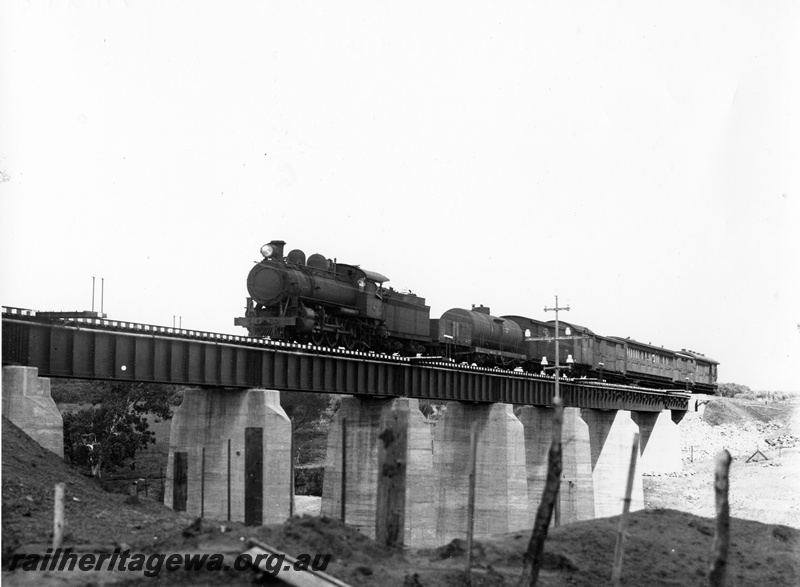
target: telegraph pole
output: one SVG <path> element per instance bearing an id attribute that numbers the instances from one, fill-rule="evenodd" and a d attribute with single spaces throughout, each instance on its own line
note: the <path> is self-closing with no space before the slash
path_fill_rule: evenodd
<path id="1" fill-rule="evenodd" d="M 541 558 L 549 524 L 552 516 L 555 527 L 561 526 L 561 514 L 560 491 L 562 480 L 562 450 L 561 445 L 564 404 L 560 394 L 559 382 L 561 369 L 559 351 L 559 340 L 585 338 L 581 336 L 569 336 L 570 332 L 568 328 L 565 337 L 560 337 L 558 311 L 570 311 L 569 306 L 559 307 L 557 294 L 554 308 L 545 307 L 544 312 L 555 311 L 555 331 L 553 337 L 533 338 L 530 331 L 526 331 L 524 341 L 555 341 L 555 381 L 553 403 L 554 409 L 552 434 L 553 440 L 548 456 L 547 482 L 537 514 L 532 537 L 525 556 L 526 562 L 519 585 L 534 585 L 538 574 L 538 562 Z M 541 362 L 543 370 L 553 369 L 547 366 L 547 358 L 545 354 Z M 567 358 L 567 369 L 571 368 L 574 361 L 571 354 Z"/>
<path id="2" fill-rule="evenodd" d="M 569 305 L 562 307 L 558 307 L 558 297 L 556 294 L 555 299 L 555 306 L 551 308 L 544 307 L 544 311 L 555 311 L 555 330 L 554 334 L 555 348 L 555 383 L 554 398 L 560 398 L 559 382 L 560 374 L 559 340 L 561 339 L 559 336 L 559 324 L 558 311 L 569 311 L 570 309 Z"/>
<path id="3" fill-rule="evenodd" d="M 569 327 L 566 328 L 565 336 L 559 336 L 559 326 L 558 311 L 570 311 L 570 306 L 558 307 L 558 296 L 555 296 L 556 303 L 554 308 L 544 308 L 544 312 L 551 311 L 555 311 L 555 331 L 553 336 L 535 337 L 530 336 L 530 332 L 526 331 L 524 339 L 527 342 L 538 341 L 555 342 L 555 366 L 549 368 L 546 355 L 542 359 L 541 364 L 544 371 L 555 370 L 555 381 L 554 398 L 560 398 L 559 379 L 561 369 L 559 351 L 559 341 L 568 340 L 573 340 L 589 338 L 586 334 L 581 335 L 571 336 L 571 331 Z M 574 361 L 570 353 L 567 358 L 567 364 L 565 369 L 571 369 Z"/>

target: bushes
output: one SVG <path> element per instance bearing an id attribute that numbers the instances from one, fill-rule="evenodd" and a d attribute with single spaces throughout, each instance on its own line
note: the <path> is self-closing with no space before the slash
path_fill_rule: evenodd
<path id="1" fill-rule="evenodd" d="M 324 416 L 331 402 L 332 396 L 328 394 L 307 392 L 302 392 L 282 391 L 280 394 L 280 403 L 287 415 L 292 421 L 296 431 L 314 427 L 314 424 Z"/>
<path id="2" fill-rule="evenodd" d="M 54 401 L 68 401 L 81 404 L 82 408 L 71 410 L 63 415 L 64 446 L 65 457 L 74 464 L 90 467 L 94 475 L 100 477 L 103 471 L 111 472 L 131 462 L 139 451 L 155 441 L 153 432 L 149 430 L 147 415 L 152 414 L 157 420 L 171 418 L 171 409 L 180 398 L 180 390 L 174 386 L 140 383 L 94 381 L 68 381 L 55 379 L 51 382 Z"/>
<path id="3" fill-rule="evenodd" d="M 113 407 L 105 405 L 99 405 L 63 415 L 64 449 L 65 457 L 74 464 L 90 467 L 96 476 L 101 476 L 101 468 L 111 472 L 135 457 L 137 451 L 146 447 L 154 441 L 154 437 L 145 418 L 133 413 L 120 412 Z"/>
<path id="4" fill-rule="evenodd" d="M 718 386 L 717 396 L 722 397 L 735 398 L 748 400 L 763 401 L 784 401 L 793 395 L 781 392 L 765 391 L 754 391 L 745 385 L 733 383 L 720 383 Z"/>
<path id="5" fill-rule="evenodd" d="M 309 466 L 305 467 L 295 467 L 295 494 L 299 495 L 322 496 L 323 483 L 324 477 L 324 466 Z"/>
<path id="6" fill-rule="evenodd" d="M 741 395 L 752 393 L 749 387 L 744 385 L 733 383 L 720 383 L 718 386 L 717 395 L 721 397 L 728 397 L 732 398 Z"/>

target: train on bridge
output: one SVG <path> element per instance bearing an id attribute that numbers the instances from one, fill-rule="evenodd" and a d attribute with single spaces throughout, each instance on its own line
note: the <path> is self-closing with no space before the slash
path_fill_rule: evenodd
<path id="1" fill-rule="evenodd" d="M 555 362 L 555 337 L 559 338 L 559 363 L 572 369 L 572 376 L 652 387 L 685 389 L 705 393 L 715 393 L 718 362 L 700 353 L 684 349 L 675 351 L 623 337 L 602 336 L 583 326 L 559 320 L 559 333 L 555 332 L 556 321 L 542 321 L 519 315 L 493 316 L 488 307 L 479 306 L 468 309 L 451 308 L 439 318 L 431 318 L 425 299 L 412 293 L 403 293 L 383 285 L 390 280 L 382 274 L 314 254 L 307 258 L 301 250 L 295 249 L 284 255 L 285 241 L 275 240 L 260 248 L 263 259 L 255 264 L 247 278 L 248 299 L 245 316 L 233 319 L 235 324 L 247 328 L 249 336 L 308 343 L 335 348 L 371 350 L 412 356 L 421 355 L 442 356 L 458 362 L 536 372 L 540 371 L 543 357 L 550 365 Z"/>

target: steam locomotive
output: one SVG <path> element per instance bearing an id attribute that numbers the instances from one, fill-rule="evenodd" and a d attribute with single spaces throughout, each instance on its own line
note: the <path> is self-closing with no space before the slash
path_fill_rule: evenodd
<path id="1" fill-rule="evenodd" d="M 495 317 L 486 306 L 474 306 L 470 309 L 450 309 L 437 319 L 432 319 L 424 298 L 384 286 L 390 280 L 382 274 L 332 260 L 316 253 L 307 258 L 302 251 L 295 249 L 284 255 L 285 241 L 275 240 L 260 248 L 263 259 L 255 264 L 247 278 L 248 297 L 245 316 L 233 319 L 235 324 L 247 328 L 249 336 L 310 343 L 315 345 L 414 355 L 422 353 L 477 365 L 539 372 L 542 363 L 555 363 L 555 322 L 515 315 Z M 690 350 L 673 351 L 627 338 L 601 336 L 582 326 L 559 321 L 559 363 L 570 367 L 573 376 L 656 387 L 671 387 L 713 394 L 717 384 L 717 361 Z"/>

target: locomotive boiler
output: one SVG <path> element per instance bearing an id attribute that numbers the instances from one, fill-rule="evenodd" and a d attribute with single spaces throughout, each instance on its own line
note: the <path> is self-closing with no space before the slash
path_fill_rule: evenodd
<path id="1" fill-rule="evenodd" d="M 301 250 L 293 250 L 284 257 L 285 241 L 274 240 L 261 248 L 263 259 L 251 269 L 247 279 L 248 298 L 245 316 L 235 319 L 235 324 L 246 327 L 250 336 L 304 342 L 333 347 L 370 349 L 382 351 L 422 350 L 417 341 L 429 339 L 429 308 L 422 297 L 383 287 L 389 279 L 379 273 L 363 269 L 356 265 L 338 263 L 319 254 L 312 255 L 307 259 Z"/>

